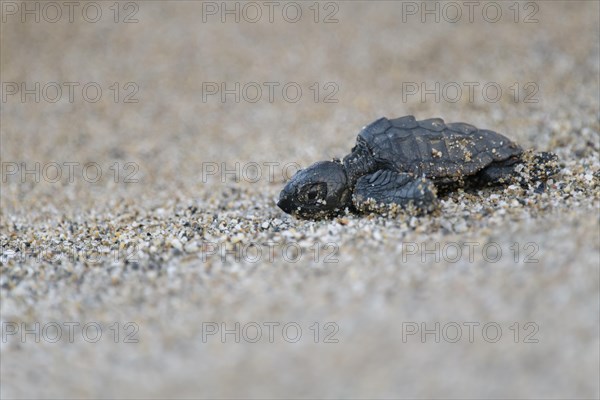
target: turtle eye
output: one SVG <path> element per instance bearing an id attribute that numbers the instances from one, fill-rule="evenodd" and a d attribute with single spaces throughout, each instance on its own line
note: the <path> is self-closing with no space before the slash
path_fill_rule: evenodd
<path id="1" fill-rule="evenodd" d="M 315 200 L 318 196 L 318 190 L 315 188 L 313 188 L 308 191 L 307 196 L 309 200 Z"/>
<path id="2" fill-rule="evenodd" d="M 312 204 L 316 203 L 319 199 L 324 199 L 326 194 L 326 185 L 322 183 L 314 184 L 307 187 L 302 191 L 302 200 L 306 203 Z"/>

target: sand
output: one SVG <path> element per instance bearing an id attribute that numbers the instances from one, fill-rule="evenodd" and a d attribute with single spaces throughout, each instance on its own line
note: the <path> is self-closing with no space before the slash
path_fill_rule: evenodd
<path id="1" fill-rule="evenodd" d="M 1 398 L 598 398 L 600 289 L 598 209 L 600 197 L 599 2 L 480 2 L 472 12 L 462 2 L 436 3 L 440 14 L 422 15 L 421 2 L 280 3 L 271 16 L 265 3 L 239 4 L 239 23 L 231 13 L 221 22 L 222 3 L 147 1 L 113 4 L 77 5 L 70 23 L 68 9 L 39 4 L 39 23 L 33 15 L 21 16 L 21 3 L 3 2 L 0 48 L 3 89 L 1 132 L 2 183 L 0 224 L 1 364 Z M 554 151 L 560 159 L 560 170 L 543 193 L 517 186 L 456 191 L 441 198 L 439 211 L 425 216 L 346 215 L 330 220 L 307 221 L 293 218 L 274 206 L 285 179 L 299 167 L 349 153 L 359 128 L 381 116 L 409 115 L 466 122 L 506 134 L 525 148 Z"/>

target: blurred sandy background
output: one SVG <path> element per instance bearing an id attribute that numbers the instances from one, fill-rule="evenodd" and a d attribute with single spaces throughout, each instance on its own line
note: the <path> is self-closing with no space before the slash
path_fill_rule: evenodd
<path id="1" fill-rule="evenodd" d="M 3 398 L 216 398 L 380 397 L 391 398 L 598 398 L 599 393 L 599 105 L 599 2 L 497 2 L 502 12 L 497 23 L 485 21 L 495 15 L 488 2 L 480 2 L 469 23 L 468 8 L 458 1 L 463 17 L 455 24 L 444 19 L 455 15 L 446 2 L 438 2 L 439 22 L 431 15 L 421 22 L 421 2 L 301 2 L 302 17 L 295 24 L 285 21 L 282 2 L 268 22 L 268 7 L 259 1 L 263 15 L 256 24 L 202 13 L 224 3 L 143 1 L 118 3 L 96 2 L 103 14 L 96 23 L 87 22 L 80 13 L 87 3 L 80 2 L 71 24 L 66 13 L 56 22 L 21 20 L 21 3 L 2 2 L 1 51 L 2 110 L 1 115 L 1 318 L 3 325 L 1 388 Z M 502 132 L 525 147 L 555 151 L 561 159 L 563 169 L 544 196 L 509 188 L 454 194 L 443 201 L 441 214 L 413 219 L 346 216 L 332 221 L 296 221 L 273 205 L 284 181 L 280 167 L 275 167 L 275 179 L 240 180 L 201 179 L 208 163 L 249 165 L 273 162 L 307 164 L 348 153 L 360 127 L 381 116 L 395 117 L 409 114 L 469 123 Z M 268 241 L 297 244 L 304 254 L 295 264 L 280 257 L 253 262 L 202 256 L 204 242 L 218 243 L 225 247 Z M 96 343 L 85 342 L 79 331 L 72 344 L 62 338 L 58 343 L 6 334 L 9 326 L 53 322 L 101 323 L 104 337 Z M 489 262 L 480 252 L 455 262 L 419 254 L 403 259 L 409 244 L 462 243 L 497 243 L 504 251 L 498 262 Z M 214 335 L 203 340 L 207 322 L 263 325 L 263 338 L 257 343 Z M 230 88 L 256 81 L 264 91 L 257 102 L 202 95 L 207 82 L 225 83 Z M 456 343 L 413 335 L 403 340 L 409 322 L 434 327 L 436 323 L 463 325 L 463 337 Z M 65 86 L 58 102 L 51 88 L 39 98 L 7 93 L 25 81 L 30 89 L 50 83 L 77 82 L 72 103 Z M 408 95 L 407 84 L 434 86 L 455 82 L 464 90 L 456 102 L 452 91 L 435 96 Z M 297 343 L 288 343 L 278 330 L 270 344 L 264 322 L 297 323 L 304 333 Z M 492 344 L 477 330 L 470 344 L 464 322 L 497 323 L 502 329 L 501 339 Z M 19 174 L 23 162 L 31 169 L 57 163 L 64 167 L 58 183 Z M 325 250 L 315 263 L 312 248 L 334 242 L 337 262 L 324 263 Z M 298 102 L 285 101 L 280 88 L 291 81 L 303 90 Z M 94 103 L 84 99 L 81 88 L 92 81 L 102 89 L 102 98 Z M 82 167 L 94 162 L 104 174 L 95 184 L 82 177 Z M 499 101 L 486 101 L 482 88 L 491 82 L 503 89 Z M 135 322 L 139 343 L 124 343 L 124 323 Z M 336 323 L 338 343 L 323 343 L 326 322 Z M 75 248 L 96 254 L 95 262 L 63 254 Z M 524 343 L 526 322 L 534 322 L 536 343 Z M 135 262 L 113 254 L 133 246 L 138 250 Z M 68 182 L 65 162 L 78 162 L 73 182 Z M 271 103 L 264 82 L 278 82 Z M 526 254 L 536 246 L 534 263 L 524 263 Z M 118 344 L 108 327 L 120 323 Z M 315 343 L 311 326 L 319 322 L 319 343 Z M 476 83 L 471 102 L 465 82 Z M 136 103 L 123 102 L 135 90 Z M 517 321 L 518 344 L 510 327 Z M 520 251 L 516 257 L 510 247 L 516 242 Z M 324 102 L 327 93 L 337 102 Z"/>

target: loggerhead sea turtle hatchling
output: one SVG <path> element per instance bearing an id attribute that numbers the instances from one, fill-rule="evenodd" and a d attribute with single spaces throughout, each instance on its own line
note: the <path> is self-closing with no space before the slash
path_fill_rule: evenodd
<path id="1" fill-rule="evenodd" d="M 506 137 L 493 131 L 480 129 L 465 123 L 445 123 L 442 119 L 436 118 L 418 121 L 412 115 L 394 119 L 380 118 L 362 129 L 350 154 L 340 160 L 318 162 L 296 173 L 281 192 L 277 205 L 285 212 L 305 218 L 316 218 L 337 215 L 348 209 L 354 211 L 381 211 L 399 208 L 425 212 L 435 210 L 437 203 L 437 189 L 449 190 L 457 186 L 477 186 L 542 181 L 537 190 L 543 190 L 545 178 L 556 172 L 556 155 L 545 152 L 534 154 L 530 151 L 524 152 L 521 147 Z"/>

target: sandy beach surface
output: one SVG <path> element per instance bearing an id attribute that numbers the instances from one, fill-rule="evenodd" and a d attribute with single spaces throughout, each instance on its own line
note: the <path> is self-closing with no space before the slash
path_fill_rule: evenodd
<path id="1" fill-rule="evenodd" d="M 2 184 L 0 197 L 1 397 L 6 398 L 599 398 L 600 233 L 599 226 L 600 142 L 600 5 L 597 1 L 463 2 L 216 2 L 176 1 L 76 2 L 71 10 L 61 2 L 3 2 L 0 43 Z M 347 215 L 319 221 L 295 219 L 274 205 L 287 178 L 300 167 L 348 154 L 361 127 L 382 116 L 395 117 L 413 114 L 419 119 L 442 117 L 447 122 L 464 122 L 503 133 L 527 149 L 554 151 L 560 159 L 560 171 L 540 194 L 534 187 L 513 186 L 456 191 L 441 197 L 439 211 L 423 216 Z"/>

